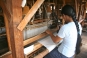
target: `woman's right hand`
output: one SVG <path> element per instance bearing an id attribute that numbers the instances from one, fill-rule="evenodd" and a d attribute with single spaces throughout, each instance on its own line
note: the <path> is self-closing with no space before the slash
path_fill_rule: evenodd
<path id="1" fill-rule="evenodd" d="M 52 34 L 53 33 L 49 30 L 44 31 L 48 34 Z"/>

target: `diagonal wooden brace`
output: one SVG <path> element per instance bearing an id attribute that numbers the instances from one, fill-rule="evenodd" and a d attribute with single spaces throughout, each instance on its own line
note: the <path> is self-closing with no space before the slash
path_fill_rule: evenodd
<path id="1" fill-rule="evenodd" d="M 41 5 L 44 1 L 45 0 L 37 0 L 30 10 L 28 12 L 24 18 L 18 26 L 17 28 L 22 31 L 30 20 L 36 12 Z"/>

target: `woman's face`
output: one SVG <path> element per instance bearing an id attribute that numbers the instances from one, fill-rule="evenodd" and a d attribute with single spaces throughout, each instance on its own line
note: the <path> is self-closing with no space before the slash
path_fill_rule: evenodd
<path id="1" fill-rule="evenodd" d="M 63 18 L 66 22 L 67 20 L 66 15 L 63 14 L 62 16 L 62 20 Z"/>
<path id="2" fill-rule="evenodd" d="M 67 23 L 71 21 L 71 17 L 67 15 L 64 15 L 63 13 L 62 18 L 64 19 L 65 23 Z"/>

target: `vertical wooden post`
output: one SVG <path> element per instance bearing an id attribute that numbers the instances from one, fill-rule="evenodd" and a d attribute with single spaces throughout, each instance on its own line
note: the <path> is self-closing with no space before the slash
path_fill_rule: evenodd
<path id="1" fill-rule="evenodd" d="M 10 12 L 11 16 L 12 17 L 8 20 L 5 20 L 8 22 L 6 24 L 10 26 L 7 26 L 9 29 L 8 33 L 9 31 L 8 35 L 9 34 L 11 46 L 12 58 L 24 58 L 23 45 L 23 36 L 22 31 L 18 30 L 17 27 L 20 22 L 22 19 L 22 10 L 21 6 L 22 0 L 7 0 L 6 2 L 6 6 Z M 4 15 L 7 16 L 7 14 Z"/>
<path id="2" fill-rule="evenodd" d="M 13 58 L 24 58 L 23 44 L 23 35 L 22 31 L 18 30 L 17 27 L 20 22 L 22 19 L 22 10 L 21 6 L 22 0 L 11 0 L 12 8 L 11 6 L 12 12 L 12 14 L 11 19 L 9 23 L 10 27 L 10 32 L 11 42 L 12 46 L 11 44 L 12 50 L 12 54 Z"/>
<path id="3" fill-rule="evenodd" d="M 4 17 L 5 25 L 7 37 L 8 42 L 9 50 L 11 50 L 11 45 L 10 40 L 9 29 L 9 25 L 7 17 L 5 13 L 3 13 Z"/>
<path id="4" fill-rule="evenodd" d="M 63 7 L 66 3 L 66 0 L 62 0 L 63 2 Z"/>
<path id="5" fill-rule="evenodd" d="M 59 8 L 60 4 L 58 4 L 58 0 L 56 0 L 57 12 L 58 17 L 60 14 L 59 12 Z"/>
<path id="6" fill-rule="evenodd" d="M 81 13 L 81 10 L 82 0 L 80 0 L 79 5 L 80 5 L 79 8 L 78 17 L 78 21 L 79 21 Z"/>
<path id="7" fill-rule="evenodd" d="M 5 22 L 6 27 L 7 31 L 7 34 L 8 38 L 7 36 L 8 40 L 10 49 L 12 53 L 12 58 L 24 58 L 23 45 L 23 35 L 22 31 L 18 30 L 17 27 L 20 22 L 22 19 L 22 10 L 21 6 L 22 0 L 6 0 L 5 4 L 4 2 L 1 1 L 3 0 L 0 0 L 0 6 L 2 6 L 4 14 Z M 3 3 L 4 3 L 4 4 L 3 5 Z M 8 16 L 9 16 L 9 17 L 8 18 Z M 10 57 L 10 56 L 9 55 L 9 57 Z"/>
<path id="8" fill-rule="evenodd" d="M 76 12 L 76 19 L 78 16 L 78 0 L 75 0 L 75 4 Z"/>
<path id="9" fill-rule="evenodd" d="M 63 2 L 63 7 L 66 3 L 66 0 L 62 0 Z M 62 23 L 63 25 L 65 23 L 63 18 Z"/>
<path id="10" fill-rule="evenodd" d="M 9 50 L 11 50 L 10 38 L 9 33 L 9 28 L 8 19 L 12 18 L 11 17 L 11 16 L 9 12 L 6 7 L 5 3 L 1 0 L 0 1 L 0 6 L 2 7 L 4 19 L 5 23 L 6 33 L 8 42 Z"/>
<path id="11" fill-rule="evenodd" d="M 86 13 L 86 4 L 85 2 L 84 7 L 83 19 L 85 19 Z"/>

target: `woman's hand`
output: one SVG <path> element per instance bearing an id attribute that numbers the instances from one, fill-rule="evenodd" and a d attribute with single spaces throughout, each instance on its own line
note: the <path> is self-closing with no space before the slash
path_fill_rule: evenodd
<path id="1" fill-rule="evenodd" d="M 48 34 L 52 34 L 53 33 L 49 30 L 44 31 Z"/>

